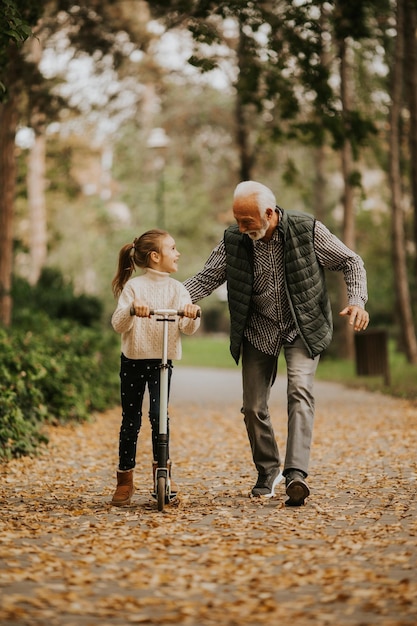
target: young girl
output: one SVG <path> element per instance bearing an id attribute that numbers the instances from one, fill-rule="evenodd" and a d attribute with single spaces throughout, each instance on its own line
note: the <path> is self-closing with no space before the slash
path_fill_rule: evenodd
<path id="1" fill-rule="evenodd" d="M 181 359 L 181 347 L 180 332 L 191 335 L 198 329 L 200 322 L 198 315 L 200 307 L 192 304 L 188 291 L 179 281 L 170 278 L 170 274 L 177 271 L 177 265 L 180 254 L 172 237 L 166 231 L 155 229 L 146 232 L 132 243 L 124 245 L 119 254 L 118 270 L 112 282 L 113 294 L 120 299 L 111 319 L 114 330 L 121 334 L 121 364 L 120 369 L 122 416 L 119 440 L 119 466 L 117 472 L 117 486 L 111 502 L 115 506 L 129 505 L 134 492 L 133 471 L 135 465 L 137 441 L 142 421 L 142 406 L 146 385 L 148 385 L 150 404 L 149 417 L 152 431 L 153 467 L 155 476 L 159 422 L 159 397 L 160 365 L 162 356 L 162 325 L 150 313 L 151 309 L 164 308 L 181 310 L 185 313 L 183 318 L 173 318 L 174 322 L 168 325 L 169 338 L 168 347 L 168 387 L 170 383 L 172 370 L 172 359 Z M 142 275 L 130 278 L 136 267 L 146 269 Z M 171 493 L 175 492 L 171 481 Z"/>

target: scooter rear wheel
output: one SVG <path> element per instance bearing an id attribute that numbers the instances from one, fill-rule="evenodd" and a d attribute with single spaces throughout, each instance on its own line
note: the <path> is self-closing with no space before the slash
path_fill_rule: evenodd
<path id="1" fill-rule="evenodd" d="M 163 511 L 166 499 L 166 477 L 163 476 L 159 476 L 157 482 L 157 501 L 158 511 Z"/>

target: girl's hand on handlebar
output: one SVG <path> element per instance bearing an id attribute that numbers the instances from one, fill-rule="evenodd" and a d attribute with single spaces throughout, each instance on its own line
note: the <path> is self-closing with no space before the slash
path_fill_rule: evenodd
<path id="1" fill-rule="evenodd" d="M 198 305 L 192 304 L 185 304 L 183 309 L 183 313 L 184 317 L 187 317 L 193 319 L 197 319 L 197 318 L 200 314 L 201 309 Z"/>
<path id="2" fill-rule="evenodd" d="M 134 300 L 130 310 L 131 314 L 140 317 L 150 317 L 150 307 L 146 304 L 138 300 Z"/>

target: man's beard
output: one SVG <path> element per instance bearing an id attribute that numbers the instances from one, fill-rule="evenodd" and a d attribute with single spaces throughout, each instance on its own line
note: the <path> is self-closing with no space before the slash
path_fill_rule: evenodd
<path id="1" fill-rule="evenodd" d="M 246 233 L 250 238 L 254 241 L 262 239 L 265 235 L 267 231 L 269 226 L 269 222 L 265 219 L 262 219 L 262 225 L 261 229 L 254 231 L 253 231 Z"/>

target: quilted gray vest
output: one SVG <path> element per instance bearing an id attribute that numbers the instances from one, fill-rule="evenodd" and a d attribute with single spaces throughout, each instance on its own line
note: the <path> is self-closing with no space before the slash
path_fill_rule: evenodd
<path id="1" fill-rule="evenodd" d="M 303 213 L 284 211 L 278 227 L 283 234 L 284 242 L 284 268 L 286 289 L 292 315 L 298 332 L 312 358 L 324 351 L 330 343 L 333 331 L 331 307 L 327 292 L 323 268 L 319 265 L 314 249 L 314 217 Z M 235 362 L 239 362 L 243 335 L 249 313 L 253 282 L 253 244 L 249 237 L 240 233 L 236 224 L 225 230 L 224 237 L 226 252 L 228 299 L 230 315 L 230 350 Z"/>

